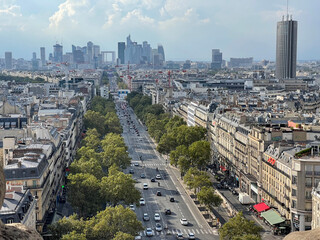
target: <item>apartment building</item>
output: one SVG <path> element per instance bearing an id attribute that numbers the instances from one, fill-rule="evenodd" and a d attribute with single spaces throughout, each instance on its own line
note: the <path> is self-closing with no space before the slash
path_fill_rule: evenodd
<path id="1" fill-rule="evenodd" d="M 311 224 L 312 230 L 320 227 L 320 187 L 319 185 L 314 188 L 313 187 L 312 196 L 312 220 Z"/>
<path id="2" fill-rule="evenodd" d="M 264 155 L 263 160 L 263 176 L 262 184 L 260 188 L 261 199 L 263 199 L 273 206 L 275 206 L 282 215 L 291 220 L 293 230 L 298 230 L 302 231 L 311 229 L 312 211 L 312 189 L 318 186 L 320 181 L 320 159 L 319 154 L 320 142 L 319 141 L 308 143 L 307 147 L 294 147 L 286 144 L 282 146 L 277 147 L 270 145 Z"/>

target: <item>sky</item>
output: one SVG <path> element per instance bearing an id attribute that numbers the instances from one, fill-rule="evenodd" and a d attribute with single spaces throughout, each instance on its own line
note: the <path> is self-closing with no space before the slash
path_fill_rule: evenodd
<path id="1" fill-rule="evenodd" d="M 256 60 L 266 59 L 275 60 L 276 25 L 286 13 L 286 0 L 0 0 L 0 57 L 4 57 L 4 51 L 12 51 L 14 58 L 32 59 L 32 52 L 36 52 L 39 58 L 41 45 L 46 47 L 47 58 L 55 43 L 62 43 L 64 52 L 71 52 L 71 44 L 83 46 L 89 41 L 101 46 L 101 50 L 110 51 L 117 51 L 117 42 L 124 41 L 130 33 L 132 40 L 141 43 L 146 40 L 155 49 L 159 43 L 163 45 L 167 60 L 176 60 L 211 61 L 211 49 L 220 49 L 223 54 L 223 58 L 227 60 L 231 57 L 252 57 Z M 293 15 L 293 19 L 298 21 L 298 60 L 309 60 L 320 59 L 320 13 L 320 0 L 289 0 L 289 13 Z"/>

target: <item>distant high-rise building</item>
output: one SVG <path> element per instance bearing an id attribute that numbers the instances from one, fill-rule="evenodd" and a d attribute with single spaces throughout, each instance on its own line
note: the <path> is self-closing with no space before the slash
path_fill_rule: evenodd
<path id="1" fill-rule="evenodd" d="M 59 63 L 57 62 L 62 62 L 63 58 L 63 46 L 59 44 L 57 44 L 52 47 L 54 48 L 53 55 L 53 61 Z"/>
<path id="2" fill-rule="evenodd" d="M 221 69 L 222 63 L 222 51 L 221 53 L 219 49 L 212 49 L 212 59 L 211 68 L 214 69 Z"/>
<path id="3" fill-rule="evenodd" d="M 33 52 L 32 56 L 32 60 L 36 60 L 37 59 L 36 54 L 36 52 Z"/>
<path id="4" fill-rule="evenodd" d="M 45 47 L 41 47 L 40 50 L 40 56 L 42 65 L 43 67 L 46 63 L 45 51 Z"/>
<path id="5" fill-rule="evenodd" d="M 152 61 L 151 62 L 152 54 L 152 49 L 150 45 L 147 41 L 144 41 L 142 45 L 142 59 L 144 63 L 151 63 Z"/>
<path id="6" fill-rule="evenodd" d="M 120 60 L 120 64 L 124 64 L 125 62 L 125 49 L 126 45 L 125 47 L 125 42 L 118 42 L 118 57 Z"/>
<path id="7" fill-rule="evenodd" d="M 12 69 L 12 52 L 5 52 L 5 68 L 8 69 Z"/>
<path id="8" fill-rule="evenodd" d="M 158 46 L 158 52 L 160 59 L 160 61 L 165 62 L 165 55 L 163 46 L 160 44 Z"/>
<path id="9" fill-rule="evenodd" d="M 93 45 L 93 56 L 94 58 L 98 58 L 98 57 L 100 54 L 100 46 L 98 45 Z"/>
<path id="10" fill-rule="evenodd" d="M 251 68 L 253 63 L 253 58 L 251 57 L 247 58 L 230 58 L 230 62 L 228 62 L 228 67 L 231 68 Z"/>
<path id="11" fill-rule="evenodd" d="M 276 77 L 279 79 L 288 79 L 296 77 L 296 72 L 297 50 L 297 27 L 298 25 L 297 21 L 294 21 L 287 16 L 287 20 L 281 19 L 283 20 L 277 23 L 277 31 L 276 54 Z"/>
<path id="12" fill-rule="evenodd" d="M 87 49 L 88 61 L 90 64 L 93 58 L 93 44 L 90 40 L 87 44 Z"/>

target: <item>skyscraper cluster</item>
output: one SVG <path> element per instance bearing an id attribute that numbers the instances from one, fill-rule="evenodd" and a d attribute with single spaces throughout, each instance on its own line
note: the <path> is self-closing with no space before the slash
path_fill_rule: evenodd
<path id="1" fill-rule="evenodd" d="M 119 63 L 122 64 L 153 64 L 154 67 L 161 67 L 165 61 L 165 55 L 163 46 L 159 44 L 157 49 L 152 49 L 150 45 L 146 40 L 142 44 L 138 44 L 138 43 L 131 40 L 131 36 L 129 35 L 126 42 L 118 42 L 118 55 Z"/>

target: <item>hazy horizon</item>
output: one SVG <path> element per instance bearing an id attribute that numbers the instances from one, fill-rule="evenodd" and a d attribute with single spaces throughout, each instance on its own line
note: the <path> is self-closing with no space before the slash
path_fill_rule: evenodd
<path id="1" fill-rule="evenodd" d="M 16 0 L 0 0 L 1 4 L 0 11 L 0 30 L 2 38 L 0 57 L 4 58 L 4 51 L 11 51 L 14 58 L 20 58 L 31 59 L 34 51 L 40 58 L 40 47 L 46 47 L 46 59 L 53 50 L 53 46 L 56 42 L 63 43 L 64 52 L 71 52 L 71 44 L 83 46 L 89 41 L 100 46 L 101 50 L 117 51 L 117 42 L 125 41 L 127 36 L 131 33 L 131 39 L 140 43 L 145 40 L 149 42 L 154 49 L 159 42 L 163 45 L 167 60 L 183 61 L 189 59 L 195 61 L 211 61 L 211 49 L 218 48 L 223 52 L 223 59 L 227 60 L 231 57 L 252 57 L 256 60 L 263 59 L 274 61 L 275 57 L 276 31 L 276 24 L 286 12 L 286 0 L 280 0 L 259 1 L 253 0 L 231 0 L 227 1 L 209 0 L 194 1 L 188 0 L 91 0 L 58 0 L 48 1 L 32 0 L 28 1 Z M 318 30 L 320 2 L 315 0 L 304 1 L 292 0 L 289 3 L 289 13 L 293 15 L 293 19 L 298 21 L 298 58 L 302 61 L 320 59 L 320 49 L 318 45 L 320 41 L 320 34 Z"/>

